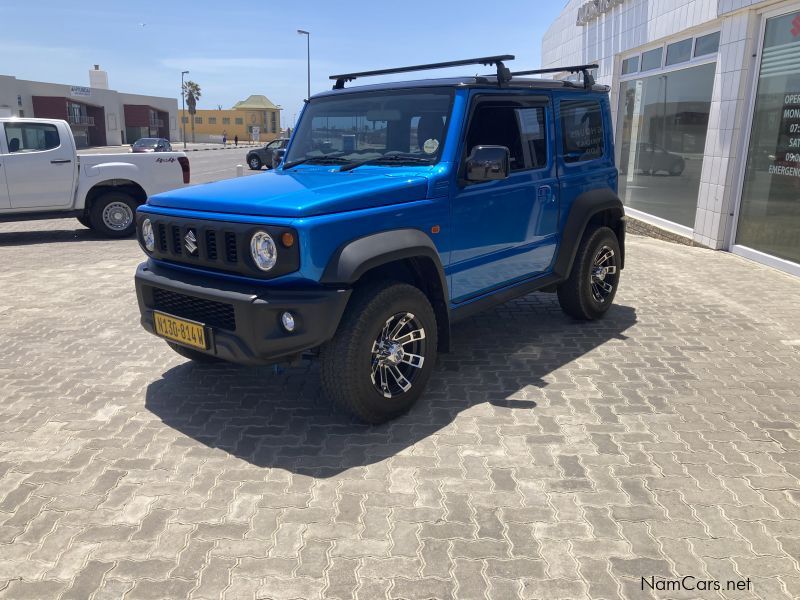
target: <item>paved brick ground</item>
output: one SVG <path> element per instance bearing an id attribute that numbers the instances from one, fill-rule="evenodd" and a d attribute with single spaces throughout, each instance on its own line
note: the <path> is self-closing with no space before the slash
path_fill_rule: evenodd
<path id="1" fill-rule="evenodd" d="M 370 598 L 790 598 L 800 596 L 800 340 L 800 281 L 726 254 L 633 237 L 617 307 L 599 324 L 579 324 L 563 318 L 552 295 L 532 295 L 455 327 L 455 352 L 442 359 L 424 402 L 406 418 L 369 430 L 332 411 L 320 395 L 318 369 L 311 364 L 277 374 L 269 368 L 193 367 L 139 328 L 131 275 L 141 256 L 134 241 L 100 241 L 66 221 L 0 225 L 0 546 L 0 598 Z M 751 579 L 751 592 L 642 592 L 641 576 L 725 580 Z"/>

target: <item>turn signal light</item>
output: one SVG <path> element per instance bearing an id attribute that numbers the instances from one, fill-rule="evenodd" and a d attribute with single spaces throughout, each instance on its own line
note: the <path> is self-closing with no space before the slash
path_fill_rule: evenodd
<path id="1" fill-rule="evenodd" d="M 294 235 L 290 232 L 284 232 L 281 237 L 281 241 L 285 248 L 289 248 L 293 246 L 295 242 Z"/>

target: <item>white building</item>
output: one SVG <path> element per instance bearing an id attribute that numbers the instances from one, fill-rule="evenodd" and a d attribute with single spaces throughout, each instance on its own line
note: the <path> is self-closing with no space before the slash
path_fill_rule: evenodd
<path id="1" fill-rule="evenodd" d="M 619 191 L 629 215 L 639 222 L 632 225 L 653 228 L 693 243 L 732 252 L 800 275 L 800 1 L 710 0 L 570 0 L 546 34 L 542 46 L 542 67 L 598 63 L 597 81 L 610 86 L 620 180 Z"/>
<path id="2" fill-rule="evenodd" d="M 161 137 L 176 141 L 179 135 L 177 122 L 178 108 L 177 99 L 124 93 L 108 89 L 108 76 L 96 65 L 89 73 L 90 87 L 20 80 L 12 76 L 0 75 L 0 116 L 15 116 L 65 119 L 69 123 L 79 147 L 131 144 L 141 137 Z"/>

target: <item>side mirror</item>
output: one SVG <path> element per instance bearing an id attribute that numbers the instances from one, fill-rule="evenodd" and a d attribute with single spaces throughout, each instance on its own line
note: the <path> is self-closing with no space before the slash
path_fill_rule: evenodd
<path id="1" fill-rule="evenodd" d="M 510 169 L 510 152 L 508 148 L 504 146 L 490 146 L 474 146 L 467 159 L 465 177 L 468 182 L 481 182 L 497 180 L 501 180 L 508 177 Z"/>

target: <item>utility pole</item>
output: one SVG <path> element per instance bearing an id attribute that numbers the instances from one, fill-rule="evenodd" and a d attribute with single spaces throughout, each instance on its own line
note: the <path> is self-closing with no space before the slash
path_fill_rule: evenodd
<path id="1" fill-rule="evenodd" d="M 301 35 L 305 35 L 307 38 L 307 96 L 306 100 L 310 98 L 310 32 L 303 30 L 298 29 L 297 33 Z"/>
<path id="2" fill-rule="evenodd" d="M 189 74 L 189 70 L 181 72 L 181 87 L 182 109 L 181 122 L 182 120 L 183 144 L 184 152 L 187 148 L 186 141 L 186 130 L 185 101 L 184 78 L 186 74 Z"/>

